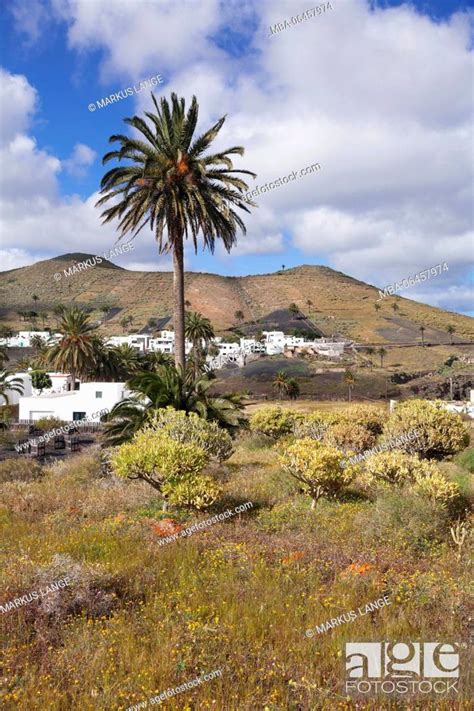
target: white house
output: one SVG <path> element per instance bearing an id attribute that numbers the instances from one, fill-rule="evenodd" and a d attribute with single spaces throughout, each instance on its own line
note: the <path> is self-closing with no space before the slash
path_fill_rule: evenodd
<path id="1" fill-rule="evenodd" d="M 0 345 L 4 345 L 11 348 L 16 347 L 31 347 L 31 341 L 34 336 L 38 336 L 46 342 L 51 338 L 56 339 L 61 338 L 61 334 L 57 334 L 51 335 L 49 331 L 19 331 L 17 335 L 9 338 L 0 338 Z"/>
<path id="2" fill-rule="evenodd" d="M 54 416 L 67 422 L 80 420 L 86 418 L 92 421 L 99 421 L 98 412 L 103 409 L 111 410 L 113 406 L 125 397 L 129 397 L 130 393 L 126 388 L 124 383 L 104 382 L 79 383 L 79 389 L 74 391 L 44 392 L 40 395 L 32 395 L 19 398 L 19 420 L 37 420 L 43 417 Z"/>

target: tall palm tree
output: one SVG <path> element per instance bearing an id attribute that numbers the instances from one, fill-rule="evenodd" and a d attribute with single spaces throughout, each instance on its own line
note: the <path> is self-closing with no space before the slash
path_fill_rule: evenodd
<path id="1" fill-rule="evenodd" d="M 214 337 L 214 330 L 209 319 L 198 312 L 187 312 L 185 318 L 185 337 L 192 342 L 193 346 L 194 376 L 197 377 L 202 361 L 202 341 L 206 346 Z"/>
<path id="2" fill-rule="evenodd" d="M 63 334 L 60 340 L 49 347 L 48 358 L 49 363 L 60 372 L 69 373 L 71 381 L 71 389 L 75 391 L 76 376 L 86 376 L 89 370 L 94 368 L 95 362 L 95 356 L 94 347 L 96 343 L 94 336 L 95 326 L 91 323 L 88 314 L 76 307 L 62 309 L 59 330 Z"/>
<path id="3" fill-rule="evenodd" d="M 399 309 L 399 307 L 397 303 L 396 302 L 392 304 L 392 308 L 394 312 L 394 315 Z"/>
<path id="4" fill-rule="evenodd" d="M 387 353 L 387 351 L 385 348 L 381 347 L 377 349 L 377 354 L 379 355 L 380 359 L 380 367 L 383 368 L 383 362 L 384 358 Z"/>
<path id="5" fill-rule="evenodd" d="M 4 400 L 5 405 L 9 405 L 9 398 L 7 392 L 8 390 L 22 395 L 24 390 L 23 379 L 16 377 L 12 377 L 8 370 L 0 371 L 0 398 Z"/>
<path id="6" fill-rule="evenodd" d="M 371 346 L 370 346 L 365 349 L 365 350 L 370 359 L 370 367 L 372 371 L 373 366 L 373 362 L 371 358 L 375 353 L 375 348 Z"/>
<path id="7" fill-rule="evenodd" d="M 288 307 L 288 311 L 294 316 L 296 317 L 299 314 L 300 310 L 298 306 L 294 303 L 291 303 Z"/>
<path id="8" fill-rule="evenodd" d="M 455 327 L 452 325 L 448 325 L 447 330 L 447 331 L 450 335 L 451 346 L 452 344 L 453 346 L 453 336 L 456 331 Z"/>
<path id="9" fill-rule="evenodd" d="M 424 326 L 420 326 L 419 331 L 420 329 L 422 343 L 422 347 L 426 346 L 425 345 L 424 340 L 424 334 L 425 330 L 426 330 Z"/>
<path id="10" fill-rule="evenodd" d="M 243 155 L 244 148 L 236 146 L 212 155 L 205 155 L 206 150 L 216 137 L 225 121 L 225 116 L 198 138 L 193 139 L 198 119 L 199 107 L 195 95 L 186 114 L 185 100 L 171 93 L 171 105 L 164 96 L 158 105 L 155 95 L 151 95 L 156 113 L 144 112 L 150 123 L 137 115 L 124 121 L 143 136 L 135 138 L 120 134 L 110 136 L 109 143 L 119 142 L 120 148 L 106 154 L 102 161 L 129 159 L 130 164 L 113 168 L 104 175 L 101 184 L 102 197 L 97 204 L 102 205 L 112 199 L 114 204 L 102 212 L 105 223 L 117 218 L 120 238 L 131 231 L 135 235 L 148 224 L 155 234 L 160 253 L 171 251 L 173 256 L 174 292 L 175 363 L 178 367 L 185 368 L 184 298 L 184 240 L 190 238 L 196 252 L 200 233 L 205 247 L 214 252 L 216 240 L 220 239 L 228 252 L 237 242 L 237 228 L 246 233 L 245 224 L 234 208 L 240 208 L 249 213 L 248 205 L 256 205 L 244 195 L 249 186 L 236 173 L 256 176 L 248 170 L 234 170 L 230 155 Z"/>
<path id="11" fill-rule="evenodd" d="M 344 375 L 344 380 L 346 384 L 348 387 L 348 399 L 350 403 L 352 400 L 352 390 L 355 384 L 356 380 L 356 379 L 353 373 L 348 369 L 346 369 Z"/>
<path id="12" fill-rule="evenodd" d="M 284 393 L 286 393 L 288 389 L 289 379 L 284 371 L 278 371 L 275 376 L 274 381 L 273 379 L 272 386 L 278 391 L 279 399 L 281 400 Z"/>
<path id="13" fill-rule="evenodd" d="M 381 309 L 381 305 L 376 302 L 375 304 L 374 302 L 374 307 L 376 312 L 377 312 Z"/>

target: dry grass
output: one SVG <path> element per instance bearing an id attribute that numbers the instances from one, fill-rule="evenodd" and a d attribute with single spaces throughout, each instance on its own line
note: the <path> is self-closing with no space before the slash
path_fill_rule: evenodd
<path id="1" fill-rule="evenodd" d="M 225 489 L 221 508 L 252 500 L 254 509 L 185 539 L 161 547 L 152 524 L 163 516 L 153 490 L 141 484 L 97 477 L 98 465 L 93 452 L 49 469 L 40 481 L 2 484 L 0 603 L 36 588 L 38 580 L 54 579 L 61 571 L 74 571 L 77 586 L 57 594 L 46 611 L 34 603 L 1 615 L 4 683 L 2 709 L 119 711 L 206 672 L 222 668 L 222 676 L 164 703 L 163 708 L 175 711 L 307 711 L 357 708 L 344 694 L 343 648 L 345 640 L 431 640 L 467 642 L 469 572 L 464 559 L 457 562 L 449 538 L 447 513 L 399 495 L 371 502 L 356 490 L 342 502 L 322 501 L 313 512 L 293 481 L 284 476 L 277 462 L 278 448 L 255 436 L 244 435 L 238 440 L 235 455 L 218 470 Z M 392 605 L 308 640 L 305 630 L 380 597 L 387 592 Z M 456 701 L 421 699 L 416 709 L 469 709 L 465 675 Z M 208 518 L 210 513 L 168 512 L 183 523 Z M 395 708 L 380 697 L 363 706 L 374 710 Z M 460 467 L 452 461 L 446 467 L 452 477 L 460 476 Z M 299 402 L 296 408 L 311 408 L 313 403 Z"/>

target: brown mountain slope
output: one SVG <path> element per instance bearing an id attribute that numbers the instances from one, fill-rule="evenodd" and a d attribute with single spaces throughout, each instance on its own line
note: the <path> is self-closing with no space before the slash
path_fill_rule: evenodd
<path id="1" fill-rule="evenodd" d="M 218 331 L 224 331 L 236 325 L 235 312 L 241 309 L 247 322 L 262 319 L 280 309 L 285 309 L 294 301 L 322 333 L 343 335 L 361 342 L 398 343 L 420 340 L 420 325 L 425 327 L 425 340 L 448 343 L 447 325 L 452 324 L 456 330 L 454 341 L 473 339 L 474 319 L 402 298 L 388 297 L 378 302 L 379 293 L 376 288 L 327 267 L 305 265 L 275 273 L 241 277 L 226 277 L 213 274 L 193 272 L 186 273 L 186 297 L 192 308 L 208 316 Z M 125 316 L 132 316 L 134 332 L 144 327 L 149 319 L 170 316 L 172 312 L 172 274 L 168 272 L 143 272 L 127 270 L 105 261 L 85 271 L 67 277 L 63 271 L 75 263 L 92 259 L 92 255 L 77 253 L 65 255 L 22 268 L 0 273 L 0 297 L 2 324 L 18 328 L 23 322 L 17 311 L 32 310 L 48 314 L 46 321 L 53 325 L 51 310 L 59 303 L 74 303 L 97 310 L 97 317 L 103 304 L 114 307 L 113 314 L 101 327 L 105 334 L 124 332 L 119 322 Z M 374 305 L 376 301 L 382 308 L 376 312 Z M 395 313 L 392 307 L 396 301 L 399 308 Z"/>

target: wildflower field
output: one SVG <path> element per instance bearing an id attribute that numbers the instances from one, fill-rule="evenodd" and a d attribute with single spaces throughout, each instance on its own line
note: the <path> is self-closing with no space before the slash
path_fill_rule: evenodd
<path id="1" fill-rule="evenodd" d="M 211 462 L 206 470 L 220 493 L 203 509 L 171 504 L 164 512 L 160 495 L 144 481 L 131 481 L 103 468 L 99 450 L 83 453 L 64 462 L 38 468 L 22 462 L 0 466 L 1 517 L 0 605 L 68 576 L 68 586 L 1 613 L 1 709 L 41 710 L 120 710 L 156 706 L 177 711 L 304 711 L 316 709 L 470 709 L 468 659 L 471 632 L 469 612 L 469 481 L 473 466 L 473 452 L 465 438 L 456 453 L 425 460 L 417 471 L 412 452 L 396 452 L 404 464 L 399 470 L 412 484 L 377 480 L 380 457 L 390 457 L 381 473 L 394 470 L 393 451 L 375 454 L 337 489 L 324 490 L 311 509 L 312 494 L 289 466 L 290 453 L 303 442 L 297 465 L 310 447 L 312 467 L 322 446 L 345 455 L 356 450 L 362 430 L 333 423 L 326 446 L 308 436 L 319 414 L 298 424 L 305 432 L 286 431 L 285 410 L 257 417 L 233 439 L 233 454 L 223 462 Z M 458 694 L 392 698 L 387 695 L 355 697 L 345 693 L 345 642 L 389 640 L 459 643 L 460 670 Z M 167 543 L 164 538 L 248 501 L 253 507 Z M 222 674 L 157 704 L 148 701 L 157 694 L 220 668 Z M 263 434 L 265 416 L 274 435 Z M 389 434 L 396 432 L 397 421 L 392 418 Z M 423 428 L 417 408 L 411 414 Z M 388 601 L 378 609 L 374 602 L 383 598 Z M 361 447 L 373 445 L 368 434 Z M 17 478 L 6 469 L 17 466 Z M 373 422 L 365 416 L 368 433 Z"/>

